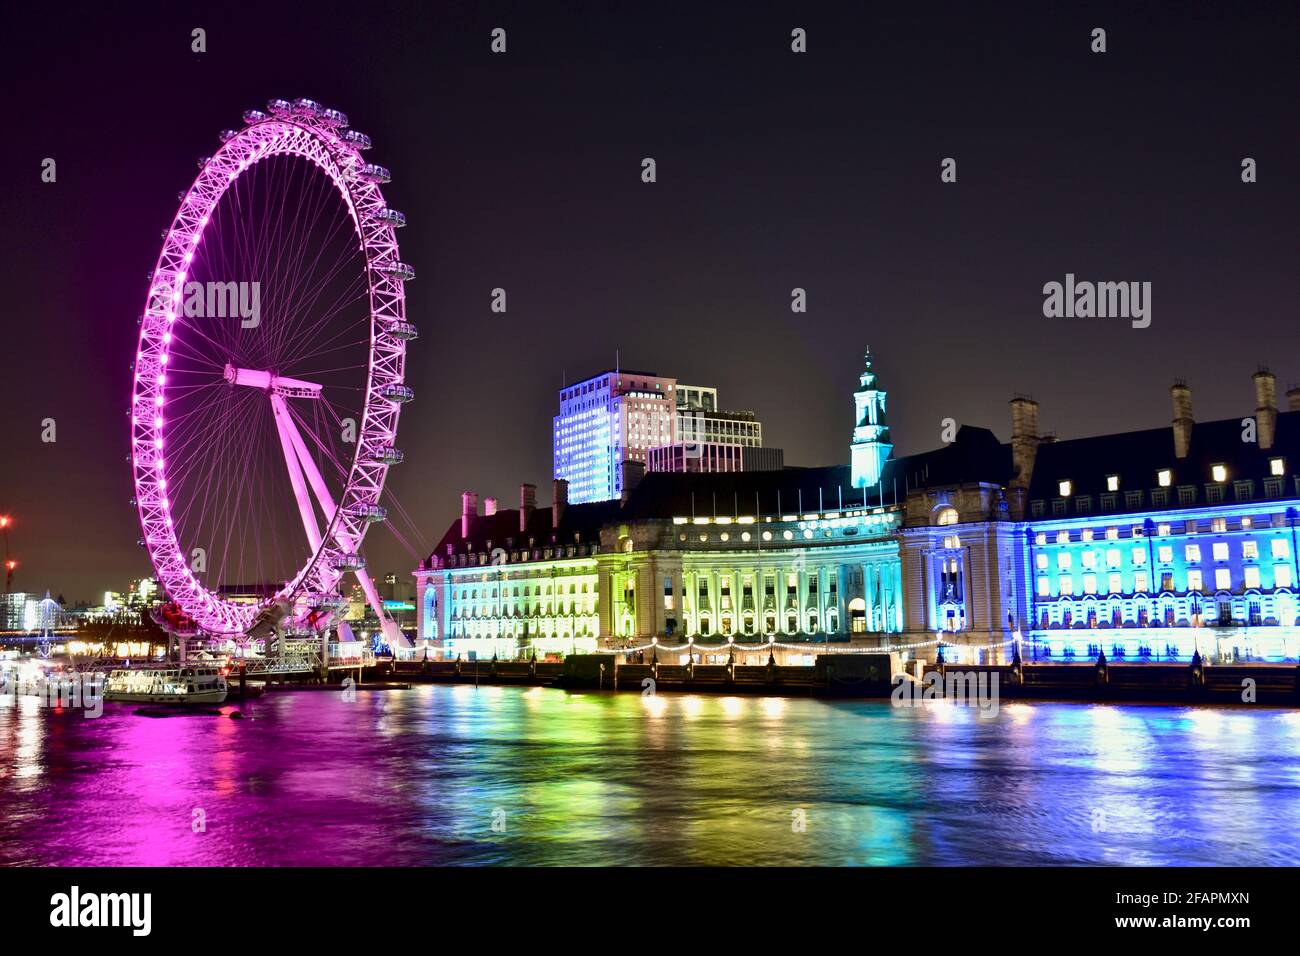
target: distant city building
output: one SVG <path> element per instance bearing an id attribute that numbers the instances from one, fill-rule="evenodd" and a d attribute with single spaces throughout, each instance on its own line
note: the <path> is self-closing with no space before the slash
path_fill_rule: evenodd
<path id="1" fill-rule="evenodd" d="M 783 450 L 776 448 L 765 448 L 715 442 L 679 442 L 650 449 L 646 469 L 651 472 L 726 472 L 779 470 L 784 467 Z"/>
<path id="2" fill-rule="evenodd" d="M 653 373 L 611 369 L 560 390 L 560 412 L 553 419 L 553 477 L 568 481 L 570 499 L 574 504 L 618 498 L 622 493 L 622 462 L 631 461 L 646 462 L 648 448 L 676 441 L 676 380 Z"/>

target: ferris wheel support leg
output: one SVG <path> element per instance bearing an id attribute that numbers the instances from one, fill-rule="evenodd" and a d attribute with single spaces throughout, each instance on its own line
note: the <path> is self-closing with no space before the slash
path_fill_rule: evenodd
<path id="1" fill-rule="evenodd" d="M 301 440 L 293 424 L 282 396 L 273 392 L 270 397 L 274 417 L 295 497 L 309 543 L 314 551 L 320 550 L 322 537 L 315 519 L 300 463 L 304 449 L 298 450 Z M 332 517 L 333 507 L 326 508 L 327 519 Z"/>
<path id="2" fill-rule="evenodd" d="M 316 497 L 321 509 L 325 513 L 327 526 L 333 521 L 336 505 L 300 434 L 287 413 L 282 397 L 272 394 L 272 403 L 278 402 L 276 422 L 282 429 L 282 441 L 287 440 L 306 479 Z M 408 647 L 409 643 L 400 629 L 384 613 L 382 601 L 367 571 L 363 568 L 353 572 L 359 583 L 380 624 L 381 631 L 391 647 L 394 640 L 400 647 Z M 339 545 L 348 550 L 352 550 L 356 546 L 349 536 L 339 535 Z M 286 458 L 291 454 L 286 447 Z M 313 542 L 313 547 L 319 547 L 318 542 Z M 295 493 L 299 492 L 296 484 Z"/>

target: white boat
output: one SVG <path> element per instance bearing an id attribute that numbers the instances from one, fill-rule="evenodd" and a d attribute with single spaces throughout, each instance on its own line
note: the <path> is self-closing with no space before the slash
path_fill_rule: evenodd
<path id="1" fill-rule="evenodd" d="M 161 668 L 135 669 L 119 669 L 111 671 L 105 685 L 103 698 L 110 701 L 141 703 L 189 704 L 220 704 L 226 700 L 228 689 L 226 680 L 221 671 L 213 666 L 177 666 Z"/>

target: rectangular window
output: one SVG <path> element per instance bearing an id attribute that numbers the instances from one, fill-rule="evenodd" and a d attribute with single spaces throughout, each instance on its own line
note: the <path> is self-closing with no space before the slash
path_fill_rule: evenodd
<path id="1" fill-rule="evenodd" d="M 1083 574 L 1083 585 L 1085 594 L 1097 594 L 1097 586 L 1096 575 L 1091 573 Z"/>
<path id="2" fill-rule="evenodd" d="M 1288 588 L 1292 586 L 1292 570 L 1290 566 L 1285 564 L 1274 567 L 1274 587 L 1280 588 L 1284 587 Z"/>
<path id="3" fill-rule="evenodd" d="M 1171 546 L 1161 546 L 1158 550 L 1158 558 L 1161 563 L 1170 563 L 1173 559 L 1173 550 Z"/>
<path id="4" fill-rule="evenodd" d="M 1228 544 L 1225 542 L 1215 542 L 1212 549 L 1213 557 L 1215 561 L 1224 561 L 1228 560 L 1229 554 Z"/>
<path id="5" fill-rule="evenodd" d="M 1058 580 L 1060 594 L 1065 595 L 1073 594 L 1073 585 L 1072 576 L 1068 574 L 1061 574 Z"/>
<path id="6" fill-rule="evenodd" d="M 1290 543 L 1286 539 L 1274 537 L 1271 541 L 1271 554 L 1273 558 L 1284 559 L 1290 557 Z"/>
<path id="7" fill-rule="evenodd" d="M 1050 596 L 1049 578 L 1045 577 L 1039 577 L 1037 583 L 1037 592 L 1040 597 L 1045 597 Z"/>
<path id="8" fill-rule="evenodd" d="M 1047 544 L 1047 536 L 1045 532 L 1037 532 L 1035 540 L 1036 544 L 1041 546 Z"/>
<path id="9" fill-rule="evenodd" d="M 1093 550 L 1083 551 L 1082 558 L 1083 567 L 1091 569 L 1097 567 L 1097 552 Z"/>
<path id="10" fill-rule="evenodd" d="M 1036 565 L 1038 569 L 1043 570 L 1047 569 L 1049 563 L 1047 553 L 1039 552 L 1036 556 Z"/>
<path id="11" fill-rule="evenodd" d="M 1119 568 L 1122 564 L 1122 554 L 1120 550 L 1116 548 L 1107 549 L 1106 556 L 1107 566 L 1110 568 Z"/>
<path id="12" fill-rule="evenodd" d="M 1197 569 L 1189 569 L 1187 573 L 1188 591 L 1199 591 L 1203 590 L 1203 578 L 1201 570 Z"/>
<path id="13" fill-rule="evenodd" d="M 1122 593 L 1122 574 L 1113 572 L 1108 575 L 1108 583 L 1109 593 L 1114 594 Z"/>
<path id="14" fill-rule="evenodd" d="M 1270 475 L 1277 476 L 1283 476 L 1285 473 L 1285 463 L 1283 458 L 1274 458 L 1270 460 Z"/>
<path id="15" fill-rule="evenodd" d="M 1244 559 L 1253 560 L 1258 558 L 1258 542 L 1254 540 L 1247 540 L 1242 543 L 1242 555 Z"/>
<path id="16" fill-rule="evenodd" d="M 1226 532 L 1226 518 L 1222 517 L 1214 517 L 1211 521 L 1211 532 L 1220 533 Z"/>
<path id="17" fill-rule="evenodd" d="M 1195 544 L 1189 544 L 1185 546 L 1185 559 L 1190 562 L 1198 562 L 1202 559 L 1199 545 Z"/>
<path id="18" fill-rule="evenodd" d="M 1194 504 L 1196 499 L 1196 490 L 1195 486 L 1189 485 L 1180 485 L 1177 490 L 1178 502 L 1181 505 L 1187 505 Z"/>
<path id="19" fill-rule="evenodd" d="M 1231 588 L 1231 574 L 1228 568 L 1217 568 L 1215 572 L 1215 580 L 1216 588 L 1220 590 L 1227 590 Z"/>
<path id="20" fill-rule="evenodd" d="M 1145 571 L 1138 571 L 1134 573 L 1134 589 L 1138 592 L 1144 592 L 1148 591 L 1148 577 Z"/>
<path id="21" fill-rule="evenodd" d="M 1131 554 L 1131 560 L 1134 565 L 1140 566 L 1145 564 L 1147 556 L 1147 552 L 1145 548 L 1137 547 L 1132 549 Z"/>
<path id="22" fill-rule="evenodd" d="M 1260 585 L 1260 572 L 1258 566 L 1249 566 L 1244 568 L 1244 583 L 1247 588 L 1258 588 Z"/>
<path id="23" fill-rule="evenodd" d="M 1107 482 L 1107 490 L 1110 492 L 1114 492 L 1119 490 L 1119 475 L 1109 475 L 1106 480 Z"/>
<path id="24" fill-rule="evenodd" d="M 1168 469 L 1162 469 L 1157 472 L 1157 482 L 1160 487 L 1166 487 L 1170 486 L 1172 479 L 1172 472 Z"/>
<path id="25" fill-rule="evenodd" d="M 1057 565 L 1059 569 L 1069 569 L 1072 565 L 1072 555 L 1068 552 L 1063 551 L 1057 553 Z"/>
<path id="26" fill-rule="evenodd" d="M 1118 527 L 1111 527 L 1106 530 L 1105 536 L 1107 540 L 1119 540 L 1119 531 Z"/>
<path id="27" fill-rule="evenodd" d="M 1174 583 L 1174 576 L 1172 572 L 1162 572 L 1161 577 L 1161 590 L 1171 592 L 1175 590 Z"/>

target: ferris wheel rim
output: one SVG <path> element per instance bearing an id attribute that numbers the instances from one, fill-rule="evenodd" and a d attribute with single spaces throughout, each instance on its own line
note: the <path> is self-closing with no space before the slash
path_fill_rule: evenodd
<path id="1" fill-rule="evenodd" d="M 394 228 L 405 219 L 389 210 L 379 185 L 387 180 L 387 170 L 365 164 L 359 152 L 370 145 L 367 137 L 341 135 L 346 118 L 301 99 L 312 108 L 268 114 L 250 110 L 243 130 L 225 132 L 220 149 L 201 164 L 200 173 L 183 195 L 152 272 L 137 347 L 131 409 L 131 458 L 136 507 L 145 545 L 164 592 L 208 634 L 243 634 L 266 609 L 292 601 L 312 587 L 329 592 L 338 582 L 326 560 L 342 557 L 341 535 L 358 551 L 369 523 L 349 518 L 349 508 L 379 502 L 387 476 L 401 405 L 409 391 L 404 385 L 405 340 L 390 333 L 396 322 L 406 327 L 404 282 L 414 274 L 400 259 Z M 301 568 L 272 595 L 251 604 L 230 602 L 196 578 L 181 550 L 166 487 L 165 420 L 166 359 L 189 261 L 202 245 L 203 234 L 218 203 L 235 182 L 264 159 L 282 155 L 312 163 L 325 174 L 344 203 L 364 263 L 369 333 L 363 409 L 344 484 L 320 541 Z M 273 100 L 272 106 L 292 107 L 285 101 Z"/>

